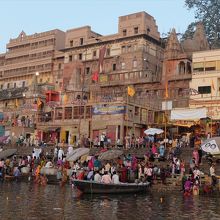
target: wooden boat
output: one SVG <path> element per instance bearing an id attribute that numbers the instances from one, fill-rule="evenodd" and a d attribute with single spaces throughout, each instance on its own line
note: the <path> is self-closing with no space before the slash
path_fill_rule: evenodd
<path id="1" fill-rule="evenodd" d="M 4 177 L 4 181 L 10 182 L 14 181 L 21 182 L 30 182 L 34 179 L 33 178 L 31 175 L 21 175 L 16 177 L 11 175 L 5 175 Z"/>
<path id="2" fill-rule="evenodd" d="M 139 184 L 133 183 L 128 183 L 112 184 L 108 184 L 100 183 L 92 181 L 80 180 L 73 180 L 73 183 L 77 188 L 78 189 L 84 193 L 107 194 L 114 194 L 127 193 L 131 193 L 146 192 L 148 188 L 149 184 L 150 183 L 143 183 Z"/>

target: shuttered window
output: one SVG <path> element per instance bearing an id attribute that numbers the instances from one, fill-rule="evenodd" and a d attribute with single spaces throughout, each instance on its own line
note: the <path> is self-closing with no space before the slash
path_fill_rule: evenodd
<path id="1" fill-rule="evenodd" d="M 211 71 L 216 70 L 216 61 L 208 61 L 210 62 L 206 62 L 205 65 L 205 71 Z"/>
<path id="2" fill-rule="evenodd" d="M 196 62 L 198 63 L 193 63 L 193 71 L 195 72 L 204 71 L 204 63 L 202 62 Z"/>

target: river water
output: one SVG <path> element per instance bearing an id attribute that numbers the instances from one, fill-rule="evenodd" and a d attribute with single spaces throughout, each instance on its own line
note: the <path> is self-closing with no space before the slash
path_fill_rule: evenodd
<path id="1" fill-rule="evenodd" d="M 17 183 L 6 183 L 0 184 L 0 219 L 3 220 L 56 220 L 67 220 L 71 219 L 88 220 L 102 220 L 102 219 L 106 220 L 110 219 L 114 220 L 121 219 L 131 220 L 142 219 L 153 219 L 158 220 L 169 219 L 173 219 L 177 220 L 182 219 L 204 219 L 215 220 L 220 219 L 220 197 L 211 196 L 213 197 L 204 196 L 184 198 L 180 192 L 152 193 L 133 195 L 81 195 L 80 197 L 76 191 L 71 189 L 71 186 L 60 187 L 55 185 L 40 186 L 28 183 Z"/>

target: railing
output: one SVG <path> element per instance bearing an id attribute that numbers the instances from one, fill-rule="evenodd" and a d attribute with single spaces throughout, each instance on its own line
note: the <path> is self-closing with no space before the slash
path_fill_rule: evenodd
<path id="1" fill-rule="evenodd" d="M 179 74 L 177 75 L 171 76 L 169 79 L 169 81 L 182 80 L 187 79 L 191 79 L 192 78 L 192 74 Z"/>
<path id="2" fill-rule="evenodd" d="M 145 70 L 141 71 L 122 71 L 114 73 L 104 74 L 100 74 L 98 83 L 99 83 L 100 86 L 117 85 L 126 85 L 133 84 L 146 83 L 159 82 L 161 74 L 155 73 L 149 70 Z"/>

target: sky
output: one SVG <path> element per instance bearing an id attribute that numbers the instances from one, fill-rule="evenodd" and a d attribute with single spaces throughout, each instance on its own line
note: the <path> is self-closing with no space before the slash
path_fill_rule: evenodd
<path id="1" fill-rule="evenodd" d="M 142 11 L 145 11 L 154 17 L 155 19 L 162 37 L 166 37 L 166 33 L 173 27 L 180 33 L 184 32 L 189 24 L 194 20 L 194 15 L 192 11 L 188 11 L 184 4 L 184 0 L 0 0 L 0 53 L 6 52 L 6 43 L 9 42 L 10 38 L 16 38 L 23 29 L 27 35 L 55 29 L 59 29 L 65 31 L 69 29 L 87 25 L 91 26 L 93 31 L 97 32 L 102 35 L 107 35 L 117 33 L 118 25 L 118 17 L 124 15 Z"/>

